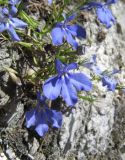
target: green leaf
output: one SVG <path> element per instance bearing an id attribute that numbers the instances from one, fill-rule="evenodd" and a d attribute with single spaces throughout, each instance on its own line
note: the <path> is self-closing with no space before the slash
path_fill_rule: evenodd
<path id="1" fill-rule="evenodd" d="M 33 44 L 25 42 L 16 42 L 19 44 L 27 48 L 31 48 L 33 45 Z"/>
<path id="2" fill-rule="evenodd" d="M 65 5 L 69 4 L 71 0 L 64 0 L 64 5 Z"/>
<path id="3" fill-rule="evenodd" d="M 79 95 L 79 99 L 80 98 L 87 101 L 91 102 L 91 103 L 95 101 L 95 99 L 89 96 L 85 96 Z"/>
<path id="4" fill-rule="evenodd" d="M 0 0 L 0 4 L 8 4 L 8 0 Z"/>
<path id="5" fill-rule="evenodd" d="M 26 12 L 22 11 L 19 13 L 21 18 L 24 20 L 25 20 L 25 22 L 29 24 L 29 25 L 32 29 L 36 29 L 37 28 L 39 24 L 36 20 L 29 16 L 28 16 Z"/>

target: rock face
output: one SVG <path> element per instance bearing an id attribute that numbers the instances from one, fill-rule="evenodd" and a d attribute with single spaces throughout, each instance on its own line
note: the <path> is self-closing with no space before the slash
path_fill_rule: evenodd
<path id="1" fill-rule="evenodd" d="M 68 159 L 89 160 L 87 159 L 96 160 L 121 159 L 125 160 L 124 154 L 125 150 L 123 148 L 123 153 L 121 153 L 121 147 L 124 148 L 124 138 L 120 136 L 123 134 L 123 130 L 125 126 L 122 121 L 125 122 L 124 115 L 119 112 L 124 112 L 124 94 L 120 93 L 117 91 L 114 93 L 108 91 L 108 93 L 104 87 L 103 88 L 101 83 L 95 84 L 96 88 L 92 95 L 96 98 L 94 104 L 88 104 L 84 101 L 80 100 L 76 107 L 70 116 L 64 116 L 63 126 L 60 132 L 59 139 L 59 146 L 61 154 L 60 158 L 57 156 L 59 160 L 63 159 L 68 160 Z M 119 2 L 112 7 L 113 13 L 116 17 L 117 21 L 115 25 L 108 30 L 101 26 L 102 25 L 97 26 L 95 22 L 95 17 L 91 14 L 89 14 L 89 21 L 84 24 L 87 30 L 88 38 L 90 35 L 91 42 L 91 46 L 85 48 L 86 55 L 81 56 L 80 58 L 85 57 L 89 57 L 89 55 L 96 54 L 97 56 L 97 63 L 102 70 L 115 68 L 120 69 L 122 66 L 122 72 L 116 77 L 123 86 L 125 81 L 124 78 L 124 68 L 125 56 L 124 52 L 125 48 L 125 30 L 124 23 L 125 11 L 124 9 L 125 5 L 123 2 Z M 102 32 L 106 36 L 101 37 Z M 84 44 L 84 42 L 80 41 L 81 44 Z M 81 66 L 81 72 L 83 69 Z M 86 72 L 86 70 L 83 71 Z"/>
<path id="2" fill-rule="evenodd" d="M 71 114 L 64 114 L 63 125 L 61 129 L 55 133 L 51 133 L 46 136 L 44 140 L 41 140 L 40 140 L 29 133 L 24 127 L 23 131 L 20 127 L 22 123 L 18 122 L 19 119 L 21 119 L 24 113 L 24 105 L 20 102 L 18 102 L 16 98 L 11 98 L 17 96 L 16 87 L 11 85 L 11 92 L 13 89 L 13 94 L 11 93 L 7 94 L 7 81 L 5 84 L 0 86 L 0 108 L 5 105 L 5 112 L 6 114 L 6 110 L 11 109 L 9 117 L 5 114 L 4 116 L 4 120 L 7 121 L 8 126 L 6 131 L 7 136 L 3 135 L 1 136 L 3 145 L 5 146 L 9 146 L 5 152 L 8 157 L 15 157 L 11 160 L 16 159 L 16 155 L 21 155 L 17 158 L 23 160 L 29 159 L 42 160 L 46 159 L 49 160 L 117 160 L 125 160 L 125 106 L 124 93 L 117 91 L 114 93 L 107 91 L 106 87 L 102 87 L 101 81 L 100 83 L 94 83 L 95 88 L 91 95 L 95 98 L 95 101 L 91 103 L 81 99 L 74 109 L 73 109 Z M 123 86 L 125 81 L 124 79 L 125 57 L 125 28 L 124 24 L 125 14 L 125 3 L 120 0 L 117 4 L 112 6 L 113 13 L 117 19 L 116 25 L 112 26 L 108 31 L 96 21 L 96 18 L 93 13 L 89 13 L 88 17 L 88 21 L 84 23 L 84 27 L 86 28 L 88 37 L 90 43 L 87 41 L 79 41 L 83 47 L 85 54 L 80 56 L 80 60 L 86 57 L 91 57 L 92 53 L 97 55 L 97 63 L 102 70 L 115 68 L 122 69 L 121 73 L 115 76 Z M 3 66 L 10 67 L 12 63 L 12 59 L 10 58 L 5 61 L 0 60 L 1 71 L 3 71 Z M 5 59 L 8 55 L 5 50 L 3 55 L 3 50 L 0 50 L 0 57 Z M 6 81 L 7 75 L 1 72 L 2 74 L 0 78 L 1 82 Z M 82 67 L 80 67 L 81 72 L 86 72 L 89 76 L 90 71 Z M 13 129 L 16 123 L 19 127 Z M 17 153 L 14 154 L 15 147 L 16 146 Z M 87 43 L 87 47 L 83 45 Z M 42 141 L 43 145 L 41 145 L 41 141 Z M 3 133 L 3 127 L 2 130 Z"/>
<path id="3" fill-rule="evenodd" d="M 73 151 L 78 159 L 82 159 L 84 158 L 86 154 L 90 154 L 95 155 L 102 152 L 102 153 L 106 151 L 108 144 L 111 143 L 110 137 L 113 126 L 114 120 L 114 107 L 112 103 L 113 99 L 113 95 L 111 94 L 107 94 L 105 98 L 99 97 L 99 101 L 91 105 L 85 104 L 85 103 L 81 101 L 76 108 L 74 112 L 69 116 L 71 117 L 66 117 L 64 122 L 64 126 L 62 130 L 61 140 L 60 145 L 61 149 L 65 154 L 69 152 L 69 151 Z"/>

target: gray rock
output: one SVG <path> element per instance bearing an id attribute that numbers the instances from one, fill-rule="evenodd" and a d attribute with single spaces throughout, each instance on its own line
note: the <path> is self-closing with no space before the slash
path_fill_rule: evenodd
<path id="1" fill-rule="evenodd" d="M 8 102 L 9 98 L 9 96 L 4 93 L 1 89 L 0 87 L 0 108 L 1 108 Z"/>
<path id="2" fill-rule="evenodd" d="M 10 159 L 16 160 L 16 156 L 14 152 L 10 149 L 7 149 L 6 152 L 7 157 Z"/>
<path id="3" fill-rule="evenodd" d="M 35 137 L 33 140 L 32 148 L 31 146 L 30 153 L 32 155 L 34 155 L 37 151 L 39 147 L 39 143 Z"/>
<path id="4" fill-rule="evenodd" d="M 0 71 L 3 71 L 4 69 L 4 67 L 10 67 L 12 62 L 12 58 L 11 58 L 9 53 L 8 52 L 7 46 L 6 45 L 2 45 L 1 49 L 0 50 Z"/>
<path id="5" fill-rule="evenodd" d="M 87 159 L 96 160 L 103 160 L 101 159 L 107 160 L 110 158 L 114 160 L 113 157 L 117 160 L 121 159 L 120 158 L 119 152 L 116 147 L 114 150 L 112 148 L 117 145 L 114 141 L 115 137 L 113 138 L 112 132 L 114 131 L 114 125 L 116 121 L 115 117 L 117 117 L 116 112 L 116 105 L 118 109 L 120 106 L 119 104 L 124 102 L 116 103 L 117 99 L 120 95 L 117 91 L 115 93 L 107 92 L 106 87 L 102 87 L 102 84 L 94 82 L 94 84 L 96 87 L 92 94 L 96 99 L 94 103 L 90 104 L 81 100 L 79 102 L 73 112 L 68 116 L 64 115 L 63 124 L 62 128 L 60 132 L 60 136 L 59 147 L 62 154 L 58 159 L 61 160 L 63 159 L 68 160 L 70 156 L 68 155 L 75 155 L 71 159 L 77 157 L 78 160 L 89 160 Z M 125 63 L 125 33 L 124 22 L 125 12 L 124 7 L 125 9 L 125 4 L 121 1 L 112 7 L 112 9 L 114 14 L 117 18 L 117 24 L 113 26 L 109 29 L 105 29 L 102 25 L 98 26 L 95 22 L 95 17 L 93 14 L 89 16 L 91 20 L 85 24 L 87 32 L 88 38 L 91 39 L 91 45 L 85 48 L 86 55 L 80 56 L 80 61 L 86 57 L 87 58 L 92 56 L 92 54 L 97 54 L 97 63 L 102 70 L 109 69 L 118 68 L 122 67 L 122 72 L 118 75 L 115 76 L 121 84 L 125 84 L 124 74 L 123 70 L 125 66 L 124 61 Z M 99 28 L 106 33 L 105 39 L 101 42 L 97 41 L 97 36 L 99 32 Z M 81 72 L 85 72 L 89 77 L 89 72 L 86 68 L 80 67 Z M 85 41 L 80 41 L 81 44 L 85 44 Z M 117 132 L 117 136 L 119 135 L 118 130 L 114 132 Z M 123 121 L 125 122 L 125 118 Z M 123 160 L 123 154 L 122 157 Z"/>

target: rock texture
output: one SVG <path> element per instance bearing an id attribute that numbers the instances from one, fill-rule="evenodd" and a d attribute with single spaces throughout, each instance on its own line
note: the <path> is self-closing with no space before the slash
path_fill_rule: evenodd
<path id="1" fill-rule="evenodd" d="M 124 113 L 125 102 L 124 101 L 124 94 L 117 91 L 115 93 L 107 92 L 106 88 L 102 87 L 101 83 L 95 84 L 96 86 L 95 91 L 94 89 L 93 95 L 96 99 L 94 103 L 88 104 L 80 99 L 79 103 L 70 116 L 64 116 L 64 123 L 59 136 L 59 146 L 61 154 L 59 159 L 58 155 L 56 159 L 63 160 L 61 159 L 69 160 L 67 159 L 89 160 L 89 159 L 94 160 L 102 160 L 102 159 L 106 160 L 111 159 L 116 160 L 125 159 L 124 152 L 125 150 L 123 149 L 123 153 L 121 153 L 121 147 L 123 148 L 124 142 L 124 135 L 122 138 L 121 136 L 124 132 L 124 128 L 125 126 L 122 121 L 125 121 L 123 113 Z M 95 21 L 95 17 L 90 12 L 88 22 L 84 23 L 85 28 L 86 26 L 88 38 L 91 40 L 91 44 L 87 47 L 85 47 L 85 55 L 81 56 L 80 59 L 91 56 L 93 54 L 97 54 L 97 63 L 102 70 L 116 68 L 120 70 L 122 66 L 122 73 L 116 76 L 116 77 L 123 86 L 125 81 L 124 78 L 124 68 L 125 56 L 124 52 L 125 46 L 125 32 L 124 21 L 125 13 L 124 9 L 125 5 L 124 2 L 118 2 L 118 4 L 112 7 L 113 13 L 116 17 L 118 23 L 108 30 L 107 30 L 102 26 Z M 81 67 L 81 71 L 88 73 L 90 71 L 87 71 Z M 85 44 L 85 41 L 80 41 L 81 44 Z"/>

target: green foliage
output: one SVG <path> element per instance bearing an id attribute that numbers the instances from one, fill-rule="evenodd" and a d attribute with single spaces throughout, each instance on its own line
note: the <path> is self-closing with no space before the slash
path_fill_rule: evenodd
<path id="1" fill-rule="evenodd" d="M 23 41 L 17 42 L 14 43 L 19 45 L 16 45 L 23 51 L 25 58 L 27 57 L 26 53 L 30 53 L 32 61 L 32 66 L 33 68 L 37 68 L 33 74 L 24 76 L 25 80 L 30 82 L 35 85 L 37 80 L 38 81 L 44 81 L 52 75 L 56 74 L 55 73 L 55 67 L 54 63 L 55 59 L 59 59 L 64 63 L 70 63 L 75 62 L 79 59 L 78 58 L 77 52 L 73 50 L 71 46 L 69 44 L 65 43 L 59 47 L 51 45 L 51 42 L 50 33 L 55 24 L 64 20 L 63 14 L 64 12 L 68 16 L 72 15 L 74 12 L 78 12 L 80 6 L 81 6 L 87 2 L 89 0 L 78 0 L 78 1 L 74 7 L 75 8 L 70 10 L 68 5 L 72 4 L 72 0 L 63 0 L 56 3 L 53 3 L 52 6 L 47 6 L 48 8 L 48 12 L 46 18 L 43 18 L 45 21 L 44 27 L 43 25 L 40 30 L 37 30 L 40 25 L 39 21 L 36 20 L 30 16 L 29 11 L 27 13 L 24 9 L 24 5 L 23 1 L 19 4 L 17 4 L 18 11 L 18 15 L 22 20 L 28 24 L 28 26 L 26 32 L 18 30 L 17 31 L 21 36 L 22 34 L 21 40 Z M 94 100 L 90 95 L 85 96 L 79 95 L 80 98 L 86 101 L 88 101 L 92 103 Z M 9 0 L 0 0 L 0 4 L 7 4 Z M 41 64 L 40 58 L 42 57 L 43 59 L 42 63 L 45 63 L 43 64 L 45 65 Z M 40 7 L 38 5 L 38 8 L 36 6 L 36 10 Z M 45 11 L 42 12 L 46 12 L 46 8 L 45 7 Z M 82 63 L 83 62 L 79 62 L 79 64 Z M 35 1 L 33 4 L 35 5 Z M 38 58 L 38 54 L 40 55 Z"/>
<path id="2" fill-rule="evenodd" d="M 19 44 L 24 47 L 29 48 L 30 48 L 34 45 L 33 44 L 25 42 L 16 42 Z"/>
<path id="3" fill-rule="evenodd" d="M 79 95 L 79 99 L 80 98 L 91 103 L 92 103 L 96 100 L 91 96 L 85 96 Z"/>
<path id="4" fill-rule="evenodd" d="M 64 5 L 66 5 L 70 4 L 71 0 L 64 0 Z"/>
<path id="5" fill-rule="evenodd" d="M 38 27 L 39 23 L 39 22 L 34 19 L 27 14 L 27 13 L 22 10 L 19 14 L 22 19 L 28 24 L 30 28 L 34 30 Z"/>
<path id="6" fill-rule="evenodd" d="M 0 0 L 0 4 L 8 4 L 8 0 Z"/>

